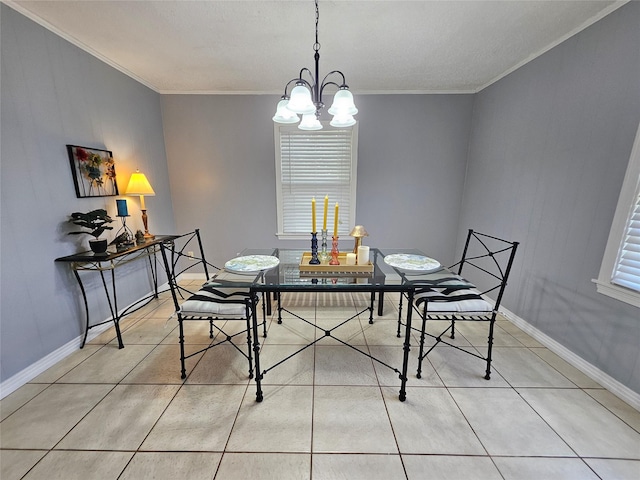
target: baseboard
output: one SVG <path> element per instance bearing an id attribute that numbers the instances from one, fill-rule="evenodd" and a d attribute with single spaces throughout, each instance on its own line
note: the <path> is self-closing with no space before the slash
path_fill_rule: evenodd
<path id="1" fill-rule="evenodd" d="M 195 280 L 202 281 L 202 282 L 206 281 L 206 277 L 204 273 L 182 273 L 177 277 L 178 281 L 191 281 Z"/>
<path id="2" fill-rule="evenodd" d="M 0 399 L 4 398 L 54 365 L 79 349 L 82 343 L 84 332 L 80 335 L 11 377 L 0 383 Z M 111 322 L 95 326 L 90 329 L 87 335 L 87 343 L 111 327 Z M 120 310 L 120 312 L 125 311 L 129 308 L 142 300 L 152 293 L 152 291 Z M 168 282 L 163 285 L 158 287 L 158 292 L 168 288 Z M 107 322 L 111 319 L 104 319 Z"/>
<path id="3" fill-rule="evenodd" d="M 640 394 L 632 390 L 610 376 L 565 347 L 512 312 L 501 306 L 500 311 L 508 320 L 540 343 L 609 391 L 636 409 L 640 411 Z"/>

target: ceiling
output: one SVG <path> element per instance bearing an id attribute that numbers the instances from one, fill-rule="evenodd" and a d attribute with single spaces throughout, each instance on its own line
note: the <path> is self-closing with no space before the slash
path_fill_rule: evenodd
<path id="1" fill-rule="evenodd" d="M 303 67 L 313 69 L 313 46 L 315 39 L 315 9 L 313 0 L 228 0 L 224 1 L 144 0 L 130 1 L 64 0 L 28 1 L 2 0 L 8 5 L 142 83 L 161 93 L 235 93 L 282 94 L 285 84 L 297 75 Z M 523 1 L 517 0 L 485 1 L 319 0 L 320 77 L 332 70 L 342 70 L 353 93 L 412 93 L 477 92 L 538 56 L 623 5 L 627 1 Z"/>

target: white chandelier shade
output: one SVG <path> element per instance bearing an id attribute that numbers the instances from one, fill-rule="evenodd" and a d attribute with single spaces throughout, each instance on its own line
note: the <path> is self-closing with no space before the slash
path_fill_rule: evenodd
<path id="1" fill-rule="evenodd" d="M 302 120 L 297 128 L 304 130 L 318 130 L 323 128 L 320 119 L 321 110 L 325 107 L 322 98 L 325 87 L 331 85 L 338 88 L 328 113 L 333 116 L 330 125 L 336 127 L 346 127 L 354 125 L 357 121 L 352 117 L 358 113 L 352 94 L 349 90 L 344 74 L 337 70 L 332 71 L 320 81 L 319 70 L 319 54 L 320 44 L 318 40 L 318 27 L 319 17 L 318 0 L 315 0 L 316 16 L 316 23 L 315 28 L 316 40 L 314 44 L 315 76 L 309 68 L 303 68 L 297 78 L 291 80 L 286 84 L 284 94 L 278 104 L 276 114 L 271 118 L 275 123 L 290 124 L 300 121 L 298 115 L 302 115 Z M 294 87 L 289 96 L 287 89 L 295 83 Z M 304 78 L 303 75 L 309 77 L 310 81 Z"/>
<path id="2" fill-rule="evenodd" d="M 303 83 L 299 83 L 293 88 L 288 104 L 285 106 L 292 112 L 303 115 L 315 113 L 316 111 L 316 107 L 313 102 L 309 89 Z"/>
<path id="3" fill-rule="evenodd" d="M 296 114 L 287 108 L 288 100 L 281 100 L 278 104 L 276 113 L 274 117 L 272 118 L 274 122 L 284 124 L 292 124 L 299 123 L 300 119 L 297 114 Z"/>
<path id="4" fill-rule="evenodd" d="M 331 126 L 339 128 L 347 127 L 355 125 L 356 121 L 352 115 L 344 114 L 346 115 L 335 115 L 330 123 Z"/>
<path id="5" fill-rule="evenodd" d="M 340 89 L 335 95 L 331 106 L 328 111 L 329 114 L 334 115 L 342 115 L 344 114 L 353 116 L 358 113 L 358 109 L 356 108 L 353 100 L 353 96 L 348 89 Z"/>
<path id="6" fill-rule="evenodd" d="M 299 125 L 298 128 L 302 130 L 319 130 L 323 128 L 321 123 L 314 113 L 306 114 L 302 115 L 302 120 Z"/>

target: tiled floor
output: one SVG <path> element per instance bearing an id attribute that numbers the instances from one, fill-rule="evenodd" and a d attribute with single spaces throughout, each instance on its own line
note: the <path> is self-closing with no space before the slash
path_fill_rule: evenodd
<path id="1" fill-rule="evenodd" d="M 1 401 L 1 480 L 26 479 L 279 479 L 369 479 L 640 479 L 640 414 L 503 319 L 498 322 L 492 380 L 483 380 L 483 362 L 447 347 L 437 347 L 425 363 L 421 380 L 415 377 L 415 357 L 411 363 L 407 401 L 398 401 L 398 374 L 334 340 L 325 339 L 264 375 L 264 402 L 255 402 L 255 382 L 247 380 L 246 361 L 230 347 L 221 346 L 188 360 L 188 379 L 180 380 L 176 324 L 167 295 L 123 321 L 125 349 L 118 350 L 111 329 Z M 395 335 L 396 309 L 389 298 L 383 315 L 371 326 L 364 317 L 340 327 L 336 333 L 387 362 L 400 365 L 402 343 Z M 285 295 L 291 309 L 327 328 L 355 312 L 356 307 L 366 304 L 366 295 Z M 287 315 L 283 324 L 270 322 L 261 357 L 263 368 L 279 360 L 316 335 L 316 330 Z M 486 334 L 474 324 L 460 324 L 457 342 L 483 348 Z M 189 324 L 186 339 L 192 351 L 209 341 L 206 324 Z"/>

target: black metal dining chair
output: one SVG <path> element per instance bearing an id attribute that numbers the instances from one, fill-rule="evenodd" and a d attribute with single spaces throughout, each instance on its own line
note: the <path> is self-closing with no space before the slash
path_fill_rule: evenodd
<path id="1" fill-rule="evenodd" d="M 519 242 L 513 242 L 469 229 L 460 261 L 447 269 L 476 287 L 451 287 L 446 285 L 446 281 L 440 284 L 416 285 L 413 307 L 422 320 L 420 327 L 411 327 L 420 333 L 417 378 L 421 377 L 423 360 L 440 344 L 449 346 L 486 361 L 485 379 L 490 380 L 495 322 Z M 488 342 L 487 355 L 483 356 L 471 347 L 456 345 L 442 338 L 448 333 L 451 339 L 455 339 L 456 322 L 460 321 L 483 322 L 488 324 Z M 446 320 L 448 326 L 439 334 L 434 334 L 427 331 L 428 321 Z M 424 346 L 427 336 L 436 340 L 430 347 Z M 398 337 L 403 324 L 400 312 L 398 322 Z M 399 311 L 402 312 L 402 295 L 400 299 Z M 496 297 L 492 301 L 489 294 Z"/>
<path id="2" fill-rule="evenodd" d="M 257 311 L 247 286 L 235 287 L 231 281 L 216 278 L 221 269 L 206 261 L 199 228 L 167 242 L 162 245 L 162 254 L 179 327 L 179 336 L 181 371 L 181 378 L 186 379 L 185 360 L 217 346 L 227 343 L 231 345 L 248 360 L 249 378 L 253 378 L 252 331 L 251 326 L 253 312 Z M 205 321 L 209 322 L 209 336 L 211 343 L 203 348 L 185 355 L 185 335 L 184 322 Z M 204 276 L 206 280 L 203 284 L 197 283 L 195 288 L 180 279 L 192 273 Z M 242 321 L 246 323 L 240 331 L 233 327 L 233 333 L 228 333 L 223 330 L 236 321 Z M 263 334 L 266 338 L 266 317 L 263 303 Z M 243 338 L 246 334 L 246 347 L 242 347 L 237 343 L 238 337 Z"/>

